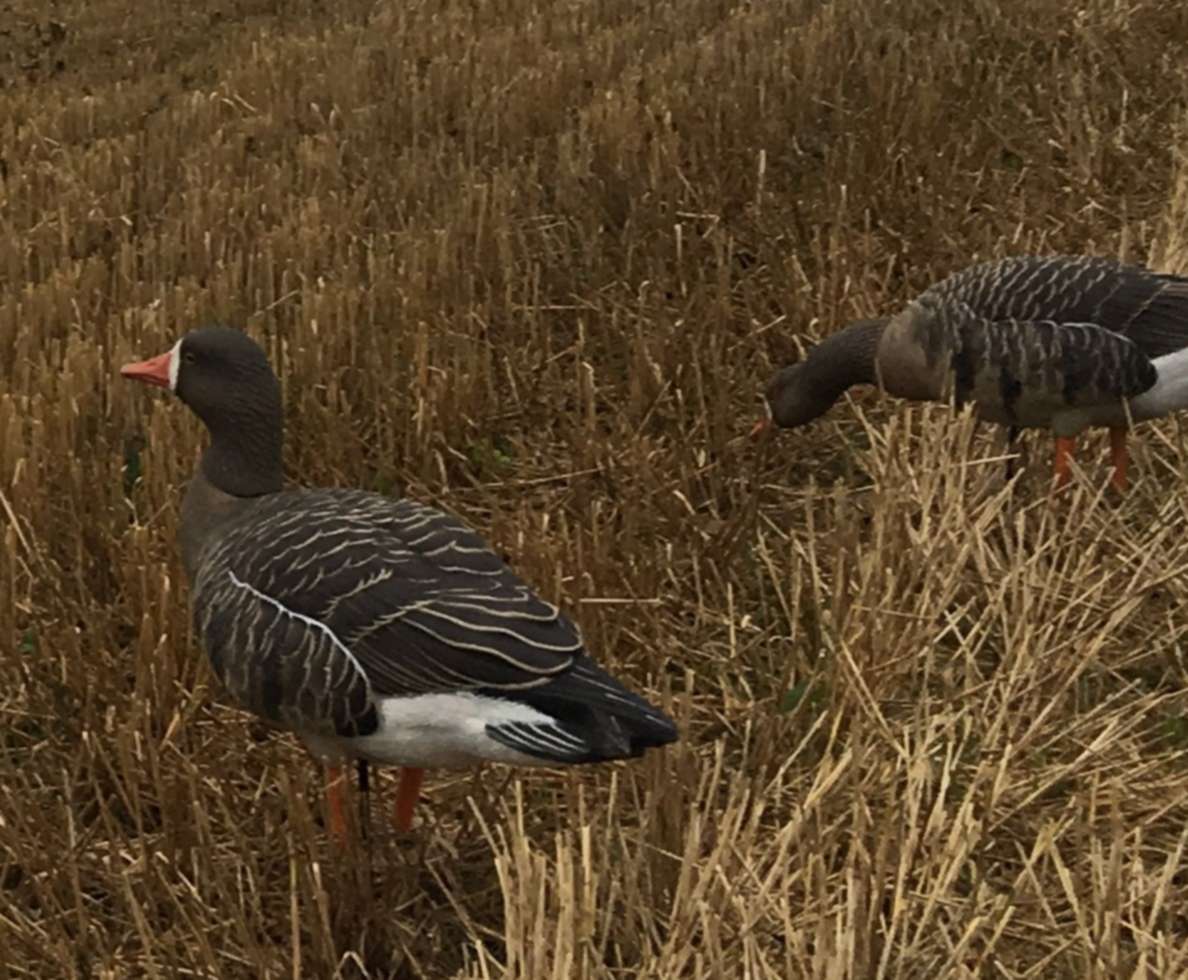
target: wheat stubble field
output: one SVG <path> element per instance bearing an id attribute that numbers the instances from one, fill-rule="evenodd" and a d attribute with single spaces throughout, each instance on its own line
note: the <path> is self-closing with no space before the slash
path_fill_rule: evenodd
<path id="1" fill-rule="evenodd" d="M 0 777 L 0 978 L 158 978 L 1164 978 L 1188 976 L 1187 445 L 1177 420 L 1142 427 L 1133 490 L 1121 504 L 1109 494 L 1100 435 L 1067 499 L 1047 501 L 1048 438 L 1028 436 L 1022 477 L 1005 483 L 1003 434 L 943 410 L 855 395 L 814 426 L 757 446 L 745 438 L 767 373 L 848 318 L 888 311 L 934 279 L 975 259 L 1037 250 L 1114 254 L 1180 271 L 1188 265 L 1188 10 L 1176 0 L 863 0 L 487 2 L 14 0 L 0 9 Z M 580 622 L 595 657 L 674 712 L 684 740 L 642 763 L 576 771 L 432 773 L 411 840 L 387 831 L 391 773 L 377 780 L 368 844 L 342 856 L 323 833 L 319 769 L 292 738 L 248 719 L 217 690 L 192 636 L 174 532 L 181 489 L 203 440 L 182 406 L 118 379 L 120 363 L 165 349 L 185 328 L 214 319 L 247 327 L 282 368 L 291 479 L 413 494 L 464 515 Z"/>

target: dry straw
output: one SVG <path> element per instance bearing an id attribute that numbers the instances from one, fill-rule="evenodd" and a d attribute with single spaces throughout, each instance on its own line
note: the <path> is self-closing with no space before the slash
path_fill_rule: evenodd
<path id="1" fill-rule="evenodd" d="M 1002 435 L 939 408 L 895 405 L 859 391 L 818 424 L 758 449 L 743 439 L 767 372 L 848 318 L 882 312 L 974 258 L 1038 250 L 1092 251 L 1185 268 L 1185 5 L 1169 0 L 820 0 L 503 3 L 237 0 L 189 4 L 20 0 L 0 13 L 0 638 L 0 978 L 796 978 L 1168 978 L 1188 975 L 1185 452 L 1177 420 L 1142 427 L 1134 491 L 1119 505 L 1102 493 L 1109 468 L 1089 452 L 1067 501 L 1047 503 L 1048 440 L 1024 440 L 1030 465 L 1008 486 Z M 175 542 L 178 494 L 202 441 L 189 414 L 118 380 L 118 364 L 159 351 L 188 325 L 215 317 L 248 326 L 283 370 L 292 477 L 416 495 L 454 508 L 487 534 L 526 577 L 574 611 L 596 655 L 679 716 L 684 742 L 642 763 L 571 773 L 436 773 L 413 841 L 394 841 L 373 807 L 370 849 L 338 856 L 322 830 L 317 769 L 294 743 L 227 705 L 194 645 Z"/>

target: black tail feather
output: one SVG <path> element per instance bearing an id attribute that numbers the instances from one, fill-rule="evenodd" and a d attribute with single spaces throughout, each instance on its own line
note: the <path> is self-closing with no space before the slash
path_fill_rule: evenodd
<path id="1" fill-rule="evenodd" d="M 555 720 L 562 743 L 574 737 L 583 743 L 584 750 L 551 750 L 547 731 L 528 732 L 536 726 L 500 726 L 487 728 L 490 735 L 513 748 L 556 761 L 575 764 L 641 756 L 644 752 L 676 741 L 680 734 L 673 720 L 643 698 L 627 689 L 588 658 L 581 658 L 571 670 L 547 684 L 536 688 L 513 691 L 490 689 L 475 692 L 485 696 L 505 699 L 528 705 Z"/>

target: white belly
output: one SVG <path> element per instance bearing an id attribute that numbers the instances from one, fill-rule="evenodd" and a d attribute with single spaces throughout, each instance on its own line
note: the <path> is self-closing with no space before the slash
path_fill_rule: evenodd
<path id="1" fill-rule="evenodd" d="M 380 728 L 371 735 L 349 739 L 298 733 L 316 756 L 328 763 L 336 764 L 355 758 L 363 758 L 382 765 L 434 768 L 466 768 L 488 761 L 527 766 L 544 766 L 556 764 L 516 751 L 491 738 L 486 732 L 486 724 L 503 722 L 550 723 L 548 716 L 524 704 L 467 693 L 456 693 L 380 699 Z"/>

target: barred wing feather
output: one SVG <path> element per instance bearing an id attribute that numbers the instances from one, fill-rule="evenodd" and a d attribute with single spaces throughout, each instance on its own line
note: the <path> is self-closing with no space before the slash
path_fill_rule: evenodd
<path id="1" fill-rule="evenodd" d="M 338 735 L 367 735 L 377 726 L 375 698 L 468 690 L 518 692 L 547 685 L 571 670 L 583 652 L 577 630 L 559 610 L 533 593 L 470 528 L 448 514 L 411 500 L 394 501 L 362 490 L 296 491 L 277 494 L 224 534 L 202 554 L 195 590 L 195 618 L 214 668 L 231 692 L 255 712 L 298 728 Z"/>
<path id="2" fill-rule="evenodd" d="M 925 291 L 918 300 L 926 305 L 964 305 L 986 321 L 1053 321 L 1058 323 L 1095 325 L 1130 338 L 1147 358 L 1156 358 L 1188 346 L 1188 277 L 1153 272 L 1140 265 L 1129 265 L 1110 258 L 1077 256 L 1018 256 L 974 265 L 953 275 Z"/>
<path id="3" fill-rule="evenodd" d="M 1151 388 L 1157 380 L 1157 369 L 1130 339 L 1092 324 L 1059 323 L 1051 321 L 987 321 L 971 315 L 950 319 L 956 339 L 951 348 L 956 401 L 959 405 L 971 399 L 985 408 L 999 406 L 1003 423 L 1018 424 L 1070 408 L 1108 403 L 1135 397 Z"/>

